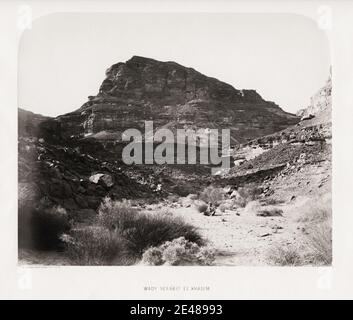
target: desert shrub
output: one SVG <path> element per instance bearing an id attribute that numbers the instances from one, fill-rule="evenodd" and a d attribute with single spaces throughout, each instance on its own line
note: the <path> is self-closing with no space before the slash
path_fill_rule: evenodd
<path id="1" fill-rule="evenodd" d="M 311 223 L 318 223 L 326 221 L 331 219 L 332 215 L 331 207 L 323 206 L 319 203 L 317 203 L 313 205 L 308 205 L 303 211 L 301 215 L 298 220 L 298 222 Z"/>
<path id="2" fill-rule="evenodd" d="M 244 213 L 249 214 L 256 214 L 260 211 L 262 207 L 259 201 L 252 201 L 248 203 L 247 203 L 244 210 Z"/>
<path id="3" fill-rule="evenodd" d="M 332 254 L 333 256 L 332 247 L 332 229 L 330 220 L 317 225 L 313 226 L 310 231 L 310 235 L 308 236 L 310 253 L 309 256 L 313 264 L 318 265 L 332 265 Z"/>
<path id="4" fill-rule="evenodd" d="M 206 203 L 212 203 L 216 205 L 220 203 L 224 198 L 224 193 L 223 189 L 219 188 L 216 188 L 212 186 L 210 186 L 200 193 L 199 199 L 205 202 Z"/>
<path id="5" fill-rule="evenodd" d="M 310 224 L 313 223 L 319 223 L 333 219 L 332 218 L 332 203 L 331 194 L 325 194 L 320 197 L 313 199 L 308 198 L 301 202 L 299 207 L 296 208 L 300 212 L 300 216 L 296 221 Z"/>
<path id="6" fill-rule="evenodd" d="M 66 210 L 58 205 L 57 207 L 45 208 L 35 208 L 19 211 L 19 219 L 18 223 L 19 229 L 19 247 L 28 247 L 40 250 L 55 250 L 62 249 L 63 242 L 59 239 L 62 234 L 69 231 L 71 226 Z"/>
<path id="7" fill-rule="evenodd" d="M 308 233 L 307 240 L 309 252 L 307 256 L 311 263 L 317 265 L 332 265 L 332 219 L 331 198 L 331 194 L 321 196 L 317 201 L 310 200 L 306 201 L 300 209 L 300 215 L 298 222 L 303 223 L 305 228 Z"/>
<path id="8" fill-rule="evenodd" d="M 262 189 L 253 184 L 238 188 L 238 190 L 233 192 L 232 197 L 234 206 L 242 208 L 246 207 L 248 203 L 253 201 L 258 200 L 262 192 Z"/>
<path id="9" fill-rule="evenodd" d="M 285 247 L 276 247 L 270 250 L 268 256 L 268 260 L 275 265 L 288 266 L 315 265 L 332 265 L 332 231 L 331 224 L 327 222 L 315 226 L 310 229 L 310 234 L 307 238 L 307 243 L 305 247 L 303 247 L 302 254 L 300 253 L 298 248 L 293 246 Z"/>
<path id="10" fill-rule="evenodd" d="M 66 252 L 73 263 L 77 265 L 111 265 L 115 260 L 115 264 L 123 265 L 130 264 L 121 259 L 126 256 L 126 248 L 125 250 L 126 241 L 117 234 L 103 227 L 87 227 L 85 228 L 73 230 L 69 235 L 62 235 L 62 239 L 66 246 Z"/>
<path id="11" fill-rule="evenodd" d="M 134 225 L 119 232 L 128 240 L 130 250 L 139 256 L 150 246 L 157 246 L 164 242 L 173 240 L 182 236 L 190 241 L 198 243 L 203 243 L 202 239 L 194 226 L 185 223 L 181 218 L 175 218 L 168 216 L 163 216 L 159 214 L 151 215 L 143 214 L 139 214 L 136 219 Z"/>
<path id="12" fill-rule="evenodd" d="M 101 204 L 98 210 L 98 224 L 110 230 L 124 230 L 129 228 L 135 224 L 135 221 L 139 213 L 138 209 L 132 207 L 130 202 L 125 200 L 121 202 L 113 201 L 109 198 L 105 198 Z"/>
<path id="13" fill-rule="evenodd" d="M 261 188 L 258 187 L 253 185 L 249 185 L 249 186 L 239 188 L 238 191 L 241 196 L 251 201 L 256 200 L 262 192 Z"/>
<path id="14" fill-rule="evenodd" d="M 215 261 L 215 257 L 216 251 L 212 248 L 205 246 L 203 247 L 201 247 L 197 255 L 197 257 L 199 264 L 203 265 L 208 266 L 212 265 Z"/>
<path id="15" fill-rule="evenodd" d="M 222 204 L 219 205 L 219 210 L 223 213 L 225 213 L 226 209 L 227 211 L 227 206 L 226 205 L 222 203 Z"/>
<path id="16" fill-rule="evenodd" d="M 235 206 L 240 208 L 244 208 L 246 207 L 248 203 L 247 199 L 246 199 L 242 197 L 238 197 L 234 199 L 234 204 Z"/>
<path id="17" fill-rule="evenodd" d="M 162 248 L 158 247 L 152 247 L 145 251 L 142 257 L 142 263 L 148 265 L 155 266 L 159 266 L 164 264 L 165 262 L 163 258 L 163 252 Z"/>
<path id="18" fill-rule="evenodd" d="M 130 207 L 128 202 L 114 202 L 106 198 L 99 209 L 98 220 L 99 225 L 117 233 L 121 237 L 127 240 L 127 247 L 131 254 L 140 257 L 147 248 L 158 246 L 167 241 L 171 241 L 177 238 L 184 237 L 188 240 L 202 245 L 203 240 L 195 227 L 186 223 L 180 218 L 162 214 L 148 214 L 139 212 L 138 210 Z"/>
<path id="19" fill-rule="evenodd" d="M 208 205 L 204 202 L 199 202 L 201 203 L 197 204 L 197 209 L 199 213 L 205 213 L 207 211 Z"/>
<path id="20" fill-rule="evenodd" d="M 275 246 L 268 253 L 267 260 L 268 260 L 270 264 L 281 266 L 300 266 L 304 264 L 304 261 L 298 249 L 294 247 L 289 247 Z"/>
<path id="21" fill-rule="evenodd" d="M 169 241 L 160 246 L 156 248 L 151 248 L 146 251 L 143 255 L 142 263 L 149 265 L 170 265 L 174 266 L 187 265 L 212 265 L 215 259 L 215 252 L 213 249 L 206 247 L 201 247 L 197 244 L 189 241 L 182 237 L 171 241 Z"/>
<path id="22" fill-rule="evenodd" d="M 234 201 L 234 199 L 226 199 L 228 200 L 224 200 L 219 206 L 219 210 L 223 213 L 227 210 L 232 210 L 236 205 Z"/>
<path id="23" fill-rule="evenodd" d="M 173 212 L 168 208 L 163 207 L 159 209 L 159 214 L 163 216 L 163 215 L 166 216 L 173 216 Z"/>
<path id="24" fill-rule="evenodd" d="M 261 188 L 260 188 L 255 185 L 249 185 L 247 186 L 238 188 L 238 199 L 236 199 L 236 201 L 237 205 L 243 208 L 250 202 L 258 199 L 262 192 Z"/>

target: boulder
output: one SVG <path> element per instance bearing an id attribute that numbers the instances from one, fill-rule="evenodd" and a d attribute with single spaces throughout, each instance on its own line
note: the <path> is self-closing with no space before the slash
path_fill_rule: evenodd
<path id="1" fill-rule="evenodd" d="M 99 184 L 100 184 L 107 188 L 110 188 L 114 186 L 114 179 L 111 175 L 107 174 L 94 174 L 96 175 L 92 175 L 89 179 L 92 183 Z"/>
<path id="2" fill-rule="evenodd" d="M 95 174 L 93 175 L 88 179 L 93 183 L 98 184 L 100 179 L 104 174 Z"/>
<path id="3" fill-rule="evenodd" d="M 106 174 L 102 176 L 100 180 L 100 183 L 104 186 L 108 188 L 112 188 L 110 187 L 114 186 L 114 178 L 110 175 Z"/>
<path id="4" fill-rule="evenodd" d="M 315 115 L 310 114 L 308 115 L 304 115 L 301 119 L 301 121 L 310 120 L 316 117 L 315 116 Z"/>

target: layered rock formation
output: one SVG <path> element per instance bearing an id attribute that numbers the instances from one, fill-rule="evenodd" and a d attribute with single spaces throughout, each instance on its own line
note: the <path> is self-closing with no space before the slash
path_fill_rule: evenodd
<path id="1" fill-rule="evenodd" d="M 237 146 L 233 151 L 233 156 L 236 160 L 236 167 L 231 171 L 240 173 L 244 170 L 256 168 L 257 169 L 271 167 L 275 163 L 281 165 L 296 162 L 300 155 L 305 155 L 312 163 L 324 161 L 331 162 L 332 121 L 331 117 L 332 107 L 332 88 L 331 71 L 329 78 L 323 87 L 315 94 L 311 98 L 311 105 L 306 109 L 301 110 L 296 114 L 303 118 L 297 125 L 289 127 L 281 131 L 255 139 L 245 144 Z"/>
<path id="2" fill-rule="evenodd" d="M 314 121 L 317 123 L 326 123 L 331 122 L 332 102 L 332 72 L 330 69 L 330 74 L 328 79 L 325 84 L 316 94 L 311 97 L 311 101 L 309 106 L 305 109 L 298 111 L 297 116 L 304 118 L 318 118 Z"/>
<path id="3" fill-rule="evenodd" d="M 89 101 L 76 111 L 59 117 L 53 121 L 52 126 L 57 126 L 61 129 L 55 133 L 65 138 L 89 136 L 117 140 L 122 131 L 129 128 L 135 128 L 143 130 L 144 120 L 153 120 L 155 128 L 166 127 L 171 129 L 184 128 L 231 128 L 233 143 L 241 142 L 278 131 L 298 122 L 298 117 L 285 112 L 273 102 L 265 101 L 255 90 L 237 90 L 230 85 L 213 78 L 208 77 L 191 68 L 187 68 L 174 62 L 162 62 L 142 57 L 134 56 L 125 63 L 118 63 L 110 67 L 97 95 L 89 97 Z"/>

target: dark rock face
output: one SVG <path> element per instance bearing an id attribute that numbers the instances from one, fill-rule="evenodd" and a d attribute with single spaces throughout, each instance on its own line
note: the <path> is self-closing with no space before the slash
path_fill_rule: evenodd
<path id="1" fill-rule="evenodd" d="M 60 205 L 70 211 L 89 209 L 96 210 L 104 197 L 110 197 L 114 199 L 128 199 L 149 197 L 154 191 L 150 184 L 143 183 L 134 177 L 128 177 L 117 164 L 105 162 L 81 152 L 76 148 L 72 148 L 49 144 L 36 138 L 19 136 L 19 153 L 18 165 L 19 197 L 19 207 L 37 206 L 44 202 L 52 205 Z M 97 181 L 91 178 L 97 175 Z"/>
<path id="2" fill-rule="evenodd" d="M 129 128 L 143 129 L 145 120 L 153 120 L 155 128 L 166 126 L 171 129 L 194 128 L 231 128 L 233 143 L 241 142 L 281 130 L 298 122 L 300 118 L 285 112 L 274 103 L 263 100 L 255 90 L 237 90 L 230 85 L 213 78 L 208 77 L 190 68 L 185 67 L 173 62 L 162 62 L 146 58 L 134 56 L 128 62 L 115 64 L 108 69 L 104 80 L 97 95 L 89 97 L 89 101 L 84 104 L 79 110 L 50 121 L 52 127 L 58 126 L 60 130 L 60 136 L 66 138 L 74 136 L 92 136 L 99 135 L 109 139 L 112 134 L 119 134 Z"/>
<path id="3" fill-rule="evenodd" d="M 42 124 L 50 119 L 49 117 L 45 117 L 41 115 L 32 113 L 32 112 L 21 109 L 19 109 L 18 112 L 18 124 L 19 136 L 29 136 L 40 137 L 40 129 Z"/>

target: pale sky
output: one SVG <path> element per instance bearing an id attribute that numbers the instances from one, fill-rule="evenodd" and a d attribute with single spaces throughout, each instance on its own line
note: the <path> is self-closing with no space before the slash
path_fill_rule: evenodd
<path id="1" fill-rule="evenodd" d="M 328 41 L 323 31 L 319 30 L 315 22 L 307 18 L 296 15 L 284 14 L 200 14 L 170 13 L 156 14 L 63 13 L 44 17 L 35 21 L 32 28 L 24 33 L 19 48 L 19 107 L 44 115 L 55 116 L 74 111 L 87 101 L 88 95 L 96 95 L 105 76 L 105 70 L 113 64 L 129 60 L 134 54 L 164 61 L 173 61 L 230 84 L 238 89 L 255 89 L 264 99 L 276 102 L 285 110 L 293 113 L 309 104 L 311 96 L 323 86 L 329 75 L 330 58 Z"/>

